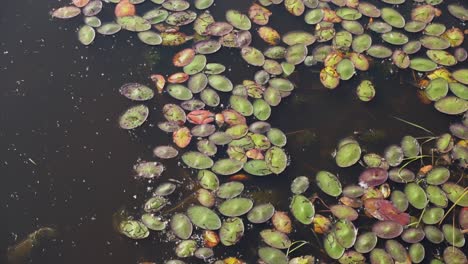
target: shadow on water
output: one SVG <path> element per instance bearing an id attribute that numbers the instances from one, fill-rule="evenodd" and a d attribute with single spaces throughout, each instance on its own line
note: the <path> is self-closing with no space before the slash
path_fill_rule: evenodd
<path id="1" fill-rule="evenodd" d="M 0 186 L 2 221 L 0 248 L 4 251 L 41 226 L 53 226 L 59 231 L 59 239 L 52 245 L 47 245 L 33 256 L 33 263 L 134 263 L 139 260 L 161 260 L 173 257 L 173 243 L 162 243 L 166 235 L 153 233 L 149 240 L 138 242 L 132 241 L 117 234 L 112 228 L 112 214 L 123 206 L 136 211 L 150 194 L 148 188 L 157 184 L 137 181 L 132 177 L 131 168 L 137 159 L 151 160 L 153 147 L 170 143 L 171 138 L 154 126 L 161 118 L 160 110 L 165 103 L 174 101 L 166 96 L 157 98 L 150 105 L 153 110 L 149 121 L 142 128 L 129 133 L 118 128 L 116 119 L 131 103 L 117 93 L 121 84 L 128 82 L 141 82 L 150 85 L 149 74 L 154 73 L 169 73 L 175 71 L 170 62 L 172 56 L 179 48 L 168 49 L 152 48 L 142 45 L 133 34 L 123 32 L 116 37 L 99 37 L 96 44 L 87 48 L 79 45 L 74 35 L 79 21 L 53 22 L 47 13 L 53 8 L 59 6 L 59 1 L 20 1 L 6 1 L 0 10 L 0 31 L 5 32 L 0 39 L 0 120 L 2 125 L 0 129 L 0 175 L 4 181 Z M 331 155 L 338 139 L 353 135 L 359 136 L 366 150 L 382 152 L 384 146 L 398 142 L 404 134 L 422 135 L 421 131 L 395 120 L 394 115 L 415 122 L 437 133 L 445 132 L 450 120 L 431 106 L 422 104 L 416 95 L 416 89 L 410 83 L 413 77 L 408 73 L 384 73 L 388 63 L 375 60 L 375 70 L 363 74 L 373 81 L 377 89 L 377 97 L 371 103 L 361 103 L 353 93 L 359 78 L 341 84 L 338 89 L 331 91 L 322 88 L 318 78 L 319 67 L 304 68 L 300 67 L 291 79 L 297 86 L 295 93 L 274 109 L 270 123 L 289 134 L 288 152 L 291 157 L 291 166 L 281 175 L 252 180 L 248 182 L 250 194 L 260 191 L 264 199 L 276 202 L 281 210 L 287 210 L 289 193 L 283 190 L 294 177 L 301 175 L 313 176 L 318 169 L 326 169 L 337 173 L 341 179 L 355 180 L 357 176 L 346 174 L 335 168 Z M 245 65 L 236 50 L 224 50 L 210 57 L 210 61 L 223 63 L 231 66 L 227 76 L 236 83 L 253 75 L 254 69 Z M 246 252 L 242 256 L 249 264 L 255 261 L 255 252 L 259 239 L 254 231 L 250 233 L 237 248 L 217 248 L 216 256 L 236 255 L 238 251 Z M 281 33 L 304 26 L 301 20 L 288 16 L 276 6 L 271 9 L 283 15 L 273 15 L 272 22 Z M 189 184 L 192 171 L 179 167 L 176 160 L 165 164 L 167 168 L 162 180 L 173 178 Z M 212 10 L 216 19 L 222 19 L 226 6 L 245 10 L 251 2 L 219 4 Z M 310 231 L 298 230 L 293 238 L 314 241 Z M 188 190 L 174 195 L 174 200 L 181 200 L 194 190 Z M 303 250 L 320 254 L 316 249 L 306 245 Z M 253 44 L 262 45 L 256 37 Z"/>

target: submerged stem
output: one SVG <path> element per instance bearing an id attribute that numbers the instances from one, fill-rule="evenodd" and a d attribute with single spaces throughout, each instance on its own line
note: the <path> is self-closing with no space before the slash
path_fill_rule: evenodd
<path id="1" fill-rule="evenodd" d="M 433 135 L 434 133 L 431 131 L 419 125 L 406 120 L 395 116 L 392 117 L 394 118 L 409 125 L 413 126 L 429 133 Z"/>
<path id="2" fill-rule="evenodd" d="M 460 196 L 449 209 L 445 214 L 441 220 L 440 220 L 438 224 L 441 225 L 442 223 L 448 215 L 463 198 L 468 192 L 468 188 L 467 186 L 464 190 L 462 195 L 460 195 Z"/>

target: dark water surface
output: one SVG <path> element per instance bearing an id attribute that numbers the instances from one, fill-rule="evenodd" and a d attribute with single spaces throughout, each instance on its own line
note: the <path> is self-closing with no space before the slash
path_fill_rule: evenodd
<path id="1" fill-rule="evenodd" d="M 32 263 L 135 263 L 140 260 L 160 261 L 173 256 L 173 242 L 160 243 L 166 236 L 152 232 L 148 241 L 136 242 L 123 237 L 114 231 L 112 224 L 112 214 L 122 207 L 137 208 L 151 195 L 146 188 L 157 184 L 138 181 L 132 177 L 132 166 L 138 159 L 151 160 L 153 147 L 171 143 L 171 138 L 154 125 L 162 119 L 159 111 L 165 103 L 174 101 L 167 96 L 159 97 L 147 104 L 154 110 L 143 127 L 133 132 L 128 132 L 118 128 L 116 120 L 122 111 L 133 104 L 118 93 L 119 86 L 127 82 L 139 82 L 151 85 L 149 75 L 153 73 L 167 74 L 175 71 L 170 62 L 173 54 L 182 48 L 153 48 L 140 43 L 135 34 L 122 32 L 115 37 L 97 37 L 94 45 L 85 48 L 76 40 L 75 31 L 81 23 L 80 18 L 69 21 L 51 21 L 48 10 L 64 5 L 65 1 L 5 0 L 0 8 L 0 151 L 0 203 L 1 217 L 0 249 L 3 256 L 7 247 L 16 243 L 41 226 L 55 226 L 60 232 L 59 241 L 34 254 Z M 290 134 L 287 150 L 291 157 L 291 166 L 281 175 L 252 180 L 246 183 L 251 193 L 259 190 L 264 192 L 264 199 L 275 200 L 283 211 L 287 209 L 289 192 L 285 190 L 293 178 L 300 175 L 312 175 L 321 168 L 338 173 L 342 179 L 356 180 L 356 175 L 343 174 L 336 167 L 331 156 L 338 140 L 359 131 L 364 148 L 382 153 L 383 147 L 398 142 L 404 134 L 423 135 L 421 131 L 395 120 L 390 116 L 398 116 L 422 125 L 438 134 L 446 131 L 451 119 L 435 110 L 432 105 L 423 105 L 416 95 L 416 88 L 410 84 L 412 77 L 410 73 L 382 73 L 390 64 L 375 60 L 373 71 L 360 74 L 373 80 L 377 90 L 377 97 L 371 103 L 362 103 L 353 94 L 359 78 L 341 84 L 337 90 L 330 91 L 322 87 L 318 78 L 319 67 L 302 68 L 290 78 L 298 87 L 293 94 L 274 109 L 270 123 Z M 220 62 L 230 66 L 231 70 L 227 74 L 235 84 L 252 76 L 254 69 L 247 66 L 238 55 L 238 50 L 224 50 L 208 57 L 211 62 Z M 255 233 L 243 239 L 239 248 L 217 248 L 216 256 L 226 256 L 241 251 L 248 262 L 253 263 L 259 239 Z M 293 18 L 275 6 L 271 22 L 281 33 L 305 27 L 301 18 Z M 189 170 L 178 166 L 177 161 L 165 162 L 167 169 L 162 179 L 174 178 L 187 183 L 191 175 Z M 245 11 L 252 1 L 236 1 L 218 0 L 213 12 L 220 20 L 226 8 L 233 7 Z M 313 241 L 313 237 L 306 232 L 294 237 Z M 192 191 L 188 190 L 175 195 L 180 201 Z M 304 252 L 318 253 L 316 249 L 304 247 Z M 262 47 L 260 40 L 255 38 L 253 46 Z M 307 133 L 297 131 L 306 129 Z"/>

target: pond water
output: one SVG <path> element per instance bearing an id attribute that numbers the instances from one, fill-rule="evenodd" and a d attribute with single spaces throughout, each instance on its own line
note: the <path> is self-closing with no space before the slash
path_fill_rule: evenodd
<path id="1" fill-rule="evenodd" d="M 0 249 L 3 257 L 8 247 L 17 243 L 40 227 L 53 226 L 59 231 L 58 240 L 34 252 L 31 263 L 134 263 L 145 260 L 158 262 L 174 257 L 174 242 L 164 242 L 165 235 L 152 233 L 149 239 L 137 242 L 126 238 L 115 231 L 112 222 L 112 215 L 123 207 L 136 211 L 151 194 L 147 188 L 158 184 L 133 178 L 132 167 L 138 159 L 151 160 L 154 146 L 171 144 L 172 138 L 157 128 L 156 123 L 162 120 L 161 109 L 165 103 L 176 101 L 166 96 L 158 96 L 148 104 L 152 110 L 149 121 L 139 129 L 129 132 L 118 128 L 117 118 L 132 103 L 117 92 L 123 83 L 138 82 L 153 86 L 149 76 L 155 73 L 168 74 L 177 70 L 170 62 L 174 54 L 182 48 L 150 47 L 140 42 L 134 33 L 124 32 L 112 37 L 98 38 L 93 45 L 84 48 L 76 39 L 76 29 L 81 23 L 79 18 L 68 21 L 52 21 L 49 11 L 65 3 L 53 0 L 43 1 L 5 1 L 0 10 L 0 67 L 0 118 L 2 124 L 0 130 L 0 174 L 3 180 L 0 186 L 0 205 L 2 211 Z M 420 130 L 392 118 L 400 117 L 425 127 L 437 134 L 446 132 L 450 123 L 458 121 L 460 117 L 450 117 L 435 110 L 432 104 L 421 103 L 410 71 L 387 72 L 392 62 L 375 59 L 372 70 L 361 74 L 372 80 L 377 90 L 377 96 L 372 102 L 364 103 L 358 100 L 354 91 L 359 82 L 359 77 L 343 83 L 335 90 L 325 89 L 320 83 L 319 76 L 320 66 L 299 67 L 290 79 L 298 88 L 274 110 L 268 122 L 288 134 L 287 152 L 291 158 L 291 164 L 282 175 L 251 179 L 245 182 L 249 193 L 260 192 L 261 199 L 274 201 L 279 209 L 288 210 L 289 194 L 283 190 L 298 175 L 312 175 L 323 169 L 337 173 L 344 182 L 356 180 L 359 169 L 341 170 L 337 168 L 331 155 L 339 139 L 352 135 L 356 136 L 367 150 L 382 152 L 385 146 L 399 142 L 406 133 L 416 136 L 426 135 Z M 240 57 L 237 49 L 223 49 L 210 57 L 210 61 L 226 64 L 229 69 L 227 75 L 235 84 L 253 75 L 255 69 L 248 66 Z M 254 263 L 259 240 L 256 233 L 245 237 L 240 245 L 231 248 L 219 247 L 215 250 L 216 256 L 239 256 L 249 263 Z M 175 200 L 180 201 L 193 192 L 189 183 L 194 171 L 181 167 L 177 160 L 165 162 L 166 170 L 161 179 L 177 179 L 189 188 L 180 187 Z M 279 7 L 272 7 L 273 15 L 270 23 L 281 33 L 306 27 L 301 18 L 292 17 Z M 223 18 L 225 9 L 233 8 L 245 11 L 252 1 L 233 1 L 221 0 L 210 10 L 215 17 Z M 313 245 L 302 248 L 302 252 L 322 256 L 311 233 L 304 229 L 296 232 L 294 239 L 311 241 Z M 256 36 L 253 45 L 262 49 L 267 46 Z M 461 26 L 459 21 L 447 17 L 447 24 Z M 109 18 L 113 11 L 105 9 Z M 319 190 L 312 184 L 313 192 Z"/>

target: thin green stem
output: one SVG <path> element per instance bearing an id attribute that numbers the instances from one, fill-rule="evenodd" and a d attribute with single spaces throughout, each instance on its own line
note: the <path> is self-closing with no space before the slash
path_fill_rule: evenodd
<path id="1" fill-rule="evenodd" d="M 288 255 L 293 252 L 307 244 L 309 244 L 309 242 L 304 240 L 298 240 L 300 241 L 296 241 L 292 243 L 291 244 L 288 248 L 287 251 L 286 256 L 290 256 Z M 296 244 L 300 244 L 297 246 L 295 246 L 292 250 L 291 247 Z"/>
<path id="2" fill-rule="evenodd" d="M 450 208 L 445 214 L 441 220 L 439 221 L 438 225 L 441 225 L 442 223 L 448 215 L 463 198 L 468 192 L 468 188 L 467 186 L 464 190 L 462 195 L 460 195 L 460 196 L 454 203 Z"/>
<path id="3" fill-rule="evenodd" d="M 392 117 L 394 118 L 409 125 L 413 126 L 429 133 L 433 135 L 434 133 L 431 131 L 421 126 L 411 122 L 395 116 Z"/>

